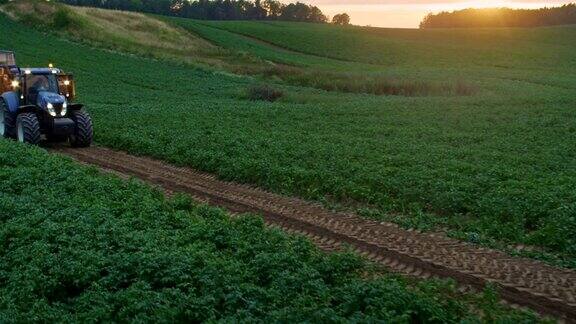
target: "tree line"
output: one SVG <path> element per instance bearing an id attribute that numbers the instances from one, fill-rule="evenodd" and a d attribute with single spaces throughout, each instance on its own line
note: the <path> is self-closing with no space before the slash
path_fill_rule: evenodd
<path id="1" fill-rule="evenodd" d="M 217 20 L 277 20 L 322 23 L 328 22 L 328 17 L 317 7 L 299 2 L 287 4 L 275 0 L 162 0 L 60 0 L 61 2 L 72 5 L 141 12 L 196 19 Z M 349 21 L 349 17 L 340 15 L 335 23 L 346 25 Z"/>
<path id="2" fill-rule="evenodd" d="M 558 25 L 572 24 L 576 24 L 576 4 L 572 3 L 558 7 L 535 9 L 514 9 L 504 8 L 482 9 L 467 9 L 450 12 L 442 12 L 438 14 L 428 14 L 421 23 L 419 28 L 459 28 L 482 27 L 532 27 Z"/>

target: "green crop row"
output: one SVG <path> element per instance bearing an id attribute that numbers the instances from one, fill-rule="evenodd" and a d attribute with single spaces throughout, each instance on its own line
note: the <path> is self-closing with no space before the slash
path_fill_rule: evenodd
<path id="1" fill-rule="evenodd" d="M 164 18 L 172 23 L 191 31 L 227 49 L 244 51 L 262 58 L 289 65 L 304 66 L 309 69 L 350 73 L 351 77 L 359 75 L 374 76 L 412 80 L 440 80 L 461 79 L 468 82 L 481 81 L 494 90 L 503 90 L 502 80 L 515 80 L 554 85 L 576 89 L 576 82 L 571 73 L 576 67 L 573 57 L 575 40 L 574 26 L 531 29 L 516 28 L 445 30 L 417 30 L 347 27 L 300 23 L 271 22 L 198 21 L 188 19 Z"/>
<path id="2" fill-rule="evenodd" d="M 0 323 L 40 322 L 160 322 L 164 323 L 212 321 L 238 322 L 303 321 L 332 322 L 354 321 L 435 322 L 477 321 L 481 311 L 490 315 L 486 319 L 535 321 L 534 316 L 501 308 L 493 293 L 488 292 L 479 297 L 452 298 L 457 295 L 452 284 L 437 282 L 408 283 L 392 276 L 380 276 L 376 279 L 361 279 L 372 271 L 351 253 L 326 255 L 316 250 L 308 241 L 298 237 L 290 237 L 278 230 L 267 229 L 260 218 L 249 216 L 233 219 L 219 209 L 194 205 L 185 195 L 166 200 L 162 193 L 133 180 L 127 181 L 99 173 L 96 169 L 82 167 L 65 158 L 48 154 L 44 150 L 0 139 L 0 295 Z"/>
<path id="3" fill-rule="evenodd" d="M 299 87 L 283 87 L 284 97 L 277 103 L 245 101 L 238 94 L 255 82 L 250 78 L 182 66 L 94 49 L 33 31 L 2 16 L 0 22 L 1 31 L 0 48 L 16 49 L 19 63 L 26 65 L 46 65 L 49 61 L 75 73 L 80 98 L 94 116 L 97 142 L 102 145 L 150 156 L 212 172 L 224 179 L 255 184 L 272 191 L 321 201 L 330 206 L 353 208 L 364 216 L 397 222 L 408 227 L 444 229 L 454 236 L 478 243 L 504 247 L 520 244 L 535 246 L 531 255 L 572 267 L 576 266 L 576 148 L 572 140 L 576 131 L 576 112 L 573 108 L 574 91 L 571 65 L 566 63 L 565 72 L 522 69 L 513 69 L 490 76 L 480 68 L 470 67 L 469 78 L 478 79 L 483 91 L 477 95 L 466 97 L 407 97 L 356 95 L 322 92 Z M 433 67 L 425 73 L 436 73 L 439 79 L 452 72 Z M 417 74 L 418 66 L 408 70 Z"/>
<path id="4" fill-rule="evenodd" d="M 274 48 L 269 44 L 263 42 L 257 39 L 246 37 L 226 29 L 220 28 L 205 21 L 199 21 L 190 19 L 170 17 L 157 17 L 159 18 L 190 31 L 199 36 L 210 41 L 219 46 L 241 52 L 247 52 L 263 59 L 278 63 L 294 66 L 334 69 L 339 69 L 342 65 L 342 61 L 334 60 L 321 56 L 310 55 L 300 52 L 288 50 L 284 50 L 278 47 Z M 363 69 L 367 70 L 371 67 L 364 64 Z M 355 64 L 355 67 L 362 68 L 362 64 Z"/>
<path id="5" fill-rule="evenodd" d="M 411 66 L 430 67 L 435 66 L 464 68 L 474 65 L 489 67 L 498 66 L 521 69 L 526 67 L 542 69 L 549 68 L 560 70 L 563 65 L 574 68 L 576 63 L 572 59 L 575 26 L 533 29 L 527 28 L 451 29 L 426 30 L 370 28 L 353 26 L 347 27 L 337 27 L 329 25 L 283 22 L 198 21 L 183 19 L 172 19 L 177 23 L 186 26 L 202 25 L 214 29 L 219 29 L 245 36 L 253 40 L 258 40 L 301 53 L 344 61 L 389 66 Z M 558 59 L 562 65 L 555 64 Z M 210 34 L 204 37 L 211 38 Z"/>

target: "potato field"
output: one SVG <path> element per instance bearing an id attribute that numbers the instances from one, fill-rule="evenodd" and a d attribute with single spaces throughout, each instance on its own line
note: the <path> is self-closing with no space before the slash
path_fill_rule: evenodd
<path id="1" fill-rule="evenodd" d="M 47 142 L 37 147 L 0 138 L 0 322 L 375 322 L 414 323 L 541 322 L 547 318 L 502 304 L 501 299 L 542 314 L 567 318 L 576 313 L 574 290 L 576 259 L 576 27 L 449 29 L 412 30 L 272 21 L 205 21 L 64 5 L 53 1 L 0 2 L 0 50 L 13 50 L 20 67 L 46 67 L 50 64 L 74 74 L 79 103 L 85 104 L 94 122 L 95 147 L 82 150 Z"/>
<path id="2" fill-rule="evenodd" d="M 99 50 L 52 35 L 40 33 L 1 16 L 0 23 L 4 35 L 0 39 L 0 48 L 15 49 L 19 63 L 26 65 L 46 65 L 50 61 L 76 74 L 80 99 L 87 104 L 96 124 L 96 141 L 100 144 L 138 154 L 148 155 L 217 174 L 224 179 L 254 184 L 275 192 L 320 201 L 335 208 L 351 208 L 367 217 L 397 222 L 403 226 L 424 229 L 446 229 L 450 235 L 473 242 L 509 250 L 520 244 L 534 247 L 517 253 L 572 267 L 576 256 L 576 150 L 573 139 L 576 129 L 574 103 L 576 85 L 572 77 L 575 64 L 568 54 L 575 44 L 553 36 L 571 32 L 571 26 L 538 30 L 542 35 L 520 37 L 519 46 L 532 49 L 532 42 L 547 42 L 558 51 L 531 52 L 524 64 L 510 64 L 504 54 L 463 68 L 467 81 L 479 89 L 476 94 L 464 96 L 380 96 L 323 91 L 283 84 L 279 79 L 274 85 L 286 94 L 276 103 L 250 101 L 243 98 L 243 91 L 259 81 L 253 77 L 244 77 L 218 71 Z M 433 79 L 464 77 L 448 67 L 445 71 L 421 58 L 390 68 L 395 75 L 421 76 Z M 383 65 L 375 69 L 383 73 L 387 62 L 342 52 L 334 58 Z M 433 34 L 433 43 L 446 43 L 439 56 L 454 46 L 449 35 Z M 561 63 L 540 67 L 535 63 L 548 62 L 561 57 Z M 301 47 L 318 59 L 321 52 L 313 48 Z M 409 40 L 398 49 L 410 53 Z M 379 37 L 378 31 L 367 30 L 369 38 Z M 246 23 L 246 34 L 254 32 L 251 23 Z M 341 32 L 360 33 L 356 28 Z M 414 47 L 414 57 L 423 51 Z M 398 32 L 399 37 L 416 37 Z M 230 28 L 227 24 L 219 24 L 217 28 Z M 301 31 L 301 25 L 295 24 L 296 33 Z M 284 34 L 291 30 L 282 24 Z M 267 51 L 281 50 L 270 46 Z"/>

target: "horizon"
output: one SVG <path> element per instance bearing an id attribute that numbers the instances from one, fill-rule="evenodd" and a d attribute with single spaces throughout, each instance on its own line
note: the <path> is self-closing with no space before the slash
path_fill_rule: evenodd
<path id="1" fill-rule="evenodd" d="M 351 18 L 351 23 L 355 25 L 394 28 L 418 28 L 419 24 L 426 15 L 430 13 L 437 13 L 443 11 L 451 11 L 472 8 L 500 8 L 504 7 L 516 9 L 536 9 L 546 7 L 554 7 L 561 6 L 565 4 L 574 3 L 574 0 L 570 1 L 556 0 L 547 1 L 531 0 L 498 0 L 476 1 L 454 0 L 359 0 L 355 1 L 335 0 L 299 0 L 302 2 L 317 6 L 330 18 L 336 14 L 345 12 L 349 14 Z M 289 0 L 282 2 L 292 2 Z"/>

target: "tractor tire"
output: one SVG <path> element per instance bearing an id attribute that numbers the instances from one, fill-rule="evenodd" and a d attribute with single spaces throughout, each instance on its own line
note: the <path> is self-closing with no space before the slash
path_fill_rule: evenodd
<path id="1" fill-rule="evenodd" d="M 0 137 L 9 138 L 15 138 L 15 114 L 9 111 L 8 106 L 5 101 L 5 100 L 0 98 Z"/>
<path id="2" fill-rule="evenodd" d="M 33 113 L 22 113 L 17 116 L 16 125 L 16 136 L 18 141 L 23 143 L 27 143 L 35 145 L 39 144 L 41 139 L 40 126 L 37 116 Z"/>
<path id="3" fill-rule="evenodd" d="M 75 123 L 75 128 L 74 132 L 70 137 L 70 142 L 71 146 L 76 147 L 88 147 L 91 145 L 93 138 L 93 126 L 91 118 L 87 112 L 83 111 L 73 111 L 71 114 L 71 118 Z"/>

